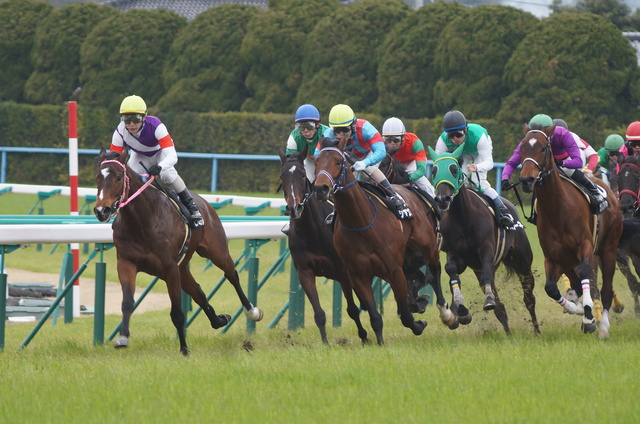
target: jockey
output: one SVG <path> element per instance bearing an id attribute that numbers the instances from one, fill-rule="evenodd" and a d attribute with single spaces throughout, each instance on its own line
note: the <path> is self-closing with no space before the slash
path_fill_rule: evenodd
<path id="1" fill-rule="evenodd" d="M 597 153 L 594 148 L 589 145 L 588 143 L 575 133 L 569 130 L 568 126 L 564 120 L 560 119 L 553 119 L 554 125 L 562 127 L 570 131 L 579 148 L 584 165 L 583 170 L 588 176 L 592 176 L 597 167 L 599 158 Z"/>
<path id="2" fill-rule="evenodd" d="M 409 181 L 433 197 L 435 196 L 435 191 L 432 185 L 426 176 L 426 172 L 427 158 L 423 143 L 416 134 L 410 132 L 406 132 L 403 122 L 397 118 L 393 117 L 386 120 L 383 125 L 382 132 L 382 136 L 385 142 L 386 150 L 388 154 L 392 155 L 409 175 Z"/>
<path id="3" fill-rule="evenodd" d="M 314 156 L 315 148 L 323 134 L 329 127 L 320 123 L 320 115 L 318 109 L 314 106 L 310 104 L 304 104 L 299 107 L 294 115 L 295 127 L 290 134 L 287 140 L 285 153 L 288 155 L 294 153 L 299 153 L 304 150 L 305 146 L 308 146 L 308 152 L 307 157 L 304 161 L 306 174 L 309 181 L 314 181 L 315 177 L 315 165 Z"/>
<path id="4" fill-rule="evenodd" d="M 165 125 L 155 116 L 147 115 L 147 107 L 145 101 L 139 96 L 134 95 L 123 98 L 120 108 L 121 121 L 113 133 L 110 149 L 111 152 L 123 153 L 124 147 L 131 149 L 128 164 L 138 175 L 148 172 L 149 176 L 158 176 L 162 182 L 172 188 L 189 211 L 191 215 L 191 225 L 195 228 L 204 226 L 204 220 L 188 189 L 174 167 L 178 160 L 173 141 Z"/>
<path id="5" fill-rule="evenodd" d="M 379 132 L 369 121 L 362 119 L 357 119 L 354 112 L 348 105 L 339 104 L 332 107 L 329 116 L 329 129 L 325 131 L 324 137 L 341 140 L 347 137 L 347 141 L 344 151 L 356 160 L 351 169 L 358 173 L 364 171 L 383 187 L 390 199 L 396 206 L 401 219 L 413 219 L 411 212 L 403 198 L 397 194 L 385 176 L 378 168 L 379 163 L 386 155 L 385 145 Z M 320 151 L 320 144 L 316 148 L 314 156 L 318 155 Z"/>
<path id="6" fill-rule="evenodd" d="M 478 185 L 483 193 L 493 200 L 496 207 L 498 221 L 501 226 L 507 228 L 515 226 L 515 221 L 495 190 L 487 180 L 487 172 L 493 168 L 492 145 L 492 140 L 485 128 L 477 124 L 468 123 L 465 117 L 460 111 L 452 110 L 444 115 L 442 127 L 443 131 L 436 143 L 435 152 L 439 154 L 456 150 L 459 146 L 464 145 L 463 152 L 460 158 L 460 165 L 463 172 L 467 177 L 466 185 L 472 182 Z"/>
<path id="7" fill-rule="evenodd" d="M 640 121 L 635 121 L 630 124 L 627 128 L 625 136 L 626 142 L 619 150 L 623 155 L 625 157 L 634 154 L 636 155 L 640 153 Z"/>
<path id="8" fill-rule="evenodd" d="M 599 159 L 598 166 L 598 173 L 600 173 L 604 182 L 608 185 L 611 171 L 615 169 L 618 164 L 618 158 L 620 155 L 619 149 L 624 145 L 624 138 L 618 134 L 611 134 L 606 139 L 603 147 L 597 151 Z"/>
<path id="9" fill-rule="evenodd" d="M 600 215 L 609 205 L 606 199 L 591 180 L 589 180 L 581 170 L 583 163 L 579 148 L 570 132 L 561 126 L 554 125 L 552 120 L 548 115 L 542 114 L 538 114 L 533 117 L 526 128 L 530 130 L 544 130 L 551 127 L 550 145 L 556 166 L 577 183 L 585 187 L 597 205 L 597 209 L 593 212 Z M 507 162 L 503 170 L 502 189 L 509 190 L 512 186 L 509 182 L 509 178 L 520 163 L 520 142 Z"/>

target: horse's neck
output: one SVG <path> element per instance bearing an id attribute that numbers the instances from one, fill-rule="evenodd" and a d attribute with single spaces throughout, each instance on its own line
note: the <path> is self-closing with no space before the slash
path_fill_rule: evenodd
<path id="1" fill-rule="evenodd" d="M 468 225 L 472 227 L 477 224 L 477 219 L 466 219 L 462 217 L 467 217 L 474 209 L 472 197 L 476 195 L 469 190 L 463 185 L 460 189 L 458 193 L 454 198 L 451 204 L 451 213 L 462 218 L 459 223 L 461 225 L 466 227 Z"/>
<path id="2" fill-rule="evenodd" d="M 348 179 L 345 184 L 349 186 L 341 189 L 334 193 L 334 197 L 336 212 L 342 222 L 350 227 L 360 227 L 368 223 L 373 219 L 374 213 L 370 200 L 365 192 L 358 183 L 352 179 Z"/>
<path id="3" fill-rule="evenodd" d="M 140 224 L 149 221 L 150 211 L 156 210 L 156 204 L 158 201 L 158 190 L 152 187 L 147 187 L 121 209 L 119 213 L 122 217 L 128 221 L 134 221 Z M 131 199 L 142 188 L 144 184 L 140 176 L 129 168 L 127 168 L 127 176 L 129 180 L 129 190 L 125 200 Z"/>
<path id="4" fill-rule="evenodd" d="M 535 186 L 535 192 L 537 203 L 537 214 L 544 214 L 548 213 L 554 216 L 561 215 L 563 210 L 571 209 L 573 206 L 569 203 L 567 194 L 567 187 L 563 182 L 558 172 L 552 172 L 539 182 L 542 183 Z"/>

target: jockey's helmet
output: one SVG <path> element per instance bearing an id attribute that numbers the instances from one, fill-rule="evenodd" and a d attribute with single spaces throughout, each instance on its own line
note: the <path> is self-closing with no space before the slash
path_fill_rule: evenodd
<path id="1" fill-rule="evenodd" d="M 139 114 L 146 115 L 147 107 L 145 102 L 140 96 L 134 95 L 130 95 L 132 96 L 125 97 L 121 104 L 120 109 L 120 114 Z"/>
<path id="2" fill-rule="evenodd" d="M 395 136 L 400 137 L 404 135 L 406 130 L 404 124 L 399 118 L 393 117 L 386 120 L 383 125 L 382 130 L 382 137 L 391 136 Z"/>
<path id="3" fill-rule="evenodd" d="M 295 122 L 308 121 L 315 121 L 320 122 L 320 114 L 317 108 L 310 104 L 302 104 L 297 110 L 295 114 Z"/>
<path id="4" fill-rule="evenodd" d="M 630 124 L 627 128 L 626 133 L 626 140 L 629 141 L 636 140 L 640 140 L 640 121 L 635 121 Z"/>
<path id="5" fill-rule="evenodd" d="M 453 110 L 448 112 L 444 115 L 442 127 L 443 131 L 448 132 L 454 130 L 462 130 L 466 128 L 467 124 L 466 118 L 461 112 L 456 110 Z"/>
<path id="6" fill-rule="evenodd" d="M 351 125 L 356 119 L 355 115 L 353 111 L 348 105 L 342 104 L 338 104 L 333 107 L 330 112 L 329 117 L 329 126 L 334 128 L 337 127 L 346 127 Z"/>
<path id="7" fill-rule="evenodd" d="M 624 143 L 624 139 L 618 134 L 612 134 L 607 137 L 605 141 L 604 146 L 607 151 L 611 152 L 615 151 L 616 153 L 622 147 Z"/>
<path id="8" fill-rule="evenodd" d="M 540 130 L 554 125 L 553 121 L 549 115 L 543 114 L 536 114 L 529 122 L 528 126 L 530 130 Z"/>
<path id="9" fill-rule="evenodd" d="M 562 119 L 558 119 L 553 119 L 553 123 L 554 125 L 562 127 L 568 130 L 569 130 L 567 123 Z"/>

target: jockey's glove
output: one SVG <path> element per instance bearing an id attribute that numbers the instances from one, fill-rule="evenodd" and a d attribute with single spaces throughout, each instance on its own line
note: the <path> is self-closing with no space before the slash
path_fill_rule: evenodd
<path id="1" fill-rule="evenodd" d="M 501 190 L 503 191 L 507 191 L 511 189 L 514 185 L 507 179 L 503 179 L 501 183 Z"/>
<path id="2" fill-rule="evenodd" d="M 161 173 L 162 169 L 162 167 L 158 165 L 153 165 L 152 167 L 148 169 L 148 172 L 149 176 L 157 176 Z"/>
<path id="3" fill-rule="evenodd" d="M 554 161 L 557 167 L 564 167 L 564 163 L 563 160 L 556 158 L 554 158 Z"/>
<path id="4" fill-rule="evenodd" d="M 352 169 L 357 172 L 363 171 L 367 166 L 364 162 L 365 161 L 358 161 L 353 164 Z"/>

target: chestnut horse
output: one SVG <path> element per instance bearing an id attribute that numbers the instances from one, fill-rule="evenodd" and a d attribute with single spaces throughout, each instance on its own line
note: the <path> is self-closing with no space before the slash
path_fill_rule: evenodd
<path id="1" fill-rule="evenodd" d="M 446 271 L 450 278 L 450 287 L 453 298 L 451 308 L 461 324 L 468 324 L 472 318 L 462 296 L 460 275 L 468 267 L 473 270 L 485 296 L 483 310 L 493 310 L 506 333 L 510 332 L 506 310 L 498 295 L 495 283 L 495 271 L 502 262 L 508 270 L 517 274 L 524 292 L 524 303 L 529 312 L 535 334 L 540 332 L 535 311 L 534 278 L 532 270 L 533 255 L 529 241 L 523 226 L 518 223 L 514 229 L 506 230 L 499 227 L 488 203 L 482 199 L 480 195 L 467 189 L 464 183 L 464 175 L 461 170 L 459 160 L 464 146 L 460 146 L 452 153 L 444 153 L 439 155 L 429 147 L 429 154 L 434 161 L 432 172 L 436 193 L 436 204 L 444 214 L 440 226 L 443 239 L 441 249 L 447 253 Z M 517 211 L 508 200 L 502 199 L 512 215 L 517 218 Z"/>
<path id="2" fill-rule="evenodd" d="M 535 191 L 537 202 L 537 228 L 540 244 L 545 257 L 545 271 L 546 277 L 545 290 L 549 297 L 561 304 L 568 313 L 583 314 L 581 329 L 586 333 L 598 330 L 597 337 L 604 340 L 609 337 L 609 323 L 608 312 L 612 305 L 613 289 L 612 285 L 616 262 L 616 253 L 622 230 L 622 216 L 616 196 L 604 183 L 596 179 L 591 179 L 606 190 L 609 208 L 597 216 L 591 214 L 587 197 L 570 181 L 561 177 L 555 165 L 550 143 L 549 129 L 528 131 L 520 144 L 522 169 L 520 175 L 520 182 L 525 192 Z M 582 299 L 582 305 L 567 301 L 558 291 L 557 282 L 563 272 L 569 279 L 572 287 Z M 597 324 L 593 312 L 593 298 L 597 298 L 597 287 L 595 279 L 595 268 L 598 261 L 603 279 L 601 294 L 603 307 L 602 316 Z"/>
<path id="3" fill-rule="evenodd" d="M 225 232 L 218 216 L 211 205 L 193 192 L 193 197 L 204 218 L 205 227 L 190 229 L 185 223 L 176 205 L 161 191 L 143 182 L 141 177 L 126 165 L 126 151 L 114 159 L 105 160 L 106 152 L 102 149 L 98 158 L 100 163 L 96 177 L 98 192 L 94 212 L 99 221 L 106 222 L 115 215 L 113 226 L 113 238 L 117 253 L 117 270 L 123 294 L 122 307 L 123 318 L 119 336 L 114 343 L 115 348 L 127 347 L 129 343 L 129 322 L 133 310 L 136 274 L 142 272 L 156 276 L 166 282 L 171 304 L 170 316 L 178 334 L 181 354 L 188 355 L 184 325 L 185 317 L 181 307 L 181 288 L 202 308 L 209 319 L 212 327 L 216 329 L 225 326 L 232 318 L 227 314 L 216 315 L 205 294 L 190 272 L 188 264 L 194 252 L 210 260 L 223 271 L 225 276 L 234 287 L 248 317 L 256 322 L 262 319 L 263 312 L 249 301 L 241 288 L 238 275 L 229 252 Z"/>
<path id="4" fill-rule="evenodd" d="M 307 148 L 298 154 L 286 155 L 281 148 L 279 154 L 282 166 L 280 172 L 281 184 L 287 204 L 285 214 L 291 217 L 288 238 L 290 252 L 301 285 L 314 311 L 314 318 L 324 344 L 328 344 L 326 333 L 326 315 L 320 304 L 316 283 L 316 276 L 321 276 L 338 281 L 341 285 L 347 304 L 348 315 L 355 321 L 362 342 L 367 343 L 367 333 L 361 324 L 359 307 L 354 302 L 353 292 L 347 271 L 333 245 L 333 234 L 331 226 L 327 225 L 326 218 L 334 209 L 328 202 L 321 202 L 312 194 L 313 186 L 306 176 L 304 161 L 307 155 Z"/>
<path id="5" fill-rule="evenodd" d="M 423 255 L 434 278 L 432 282 L 442 322 L 451 327 L 458 325 L 444 298 L 440 285 L 441 266 L 435 228 L 436 219 L 433 211 L 412 192 L 401 186 L 393 187 L 407 202 L 414 219 L 401 221 L 377 199 L 366 193 L 349 170 L 344 150 L 346 138 L 339 142 L 324 137 L 321 141 L 322 149 L 316 159 L 316 172 L 315 191 L 318 198 L 326 201 L 332 192 L 336 211 L 334 231 L 334 245 L 347 270 L 354 289 L 369 313 L 371 324 L 379 345 L 383 344 L 383 320 L 376 307 L 371 285 L 375 275 L 390 283 L 394 293 L 400 318 L 404 326 L 410 328 L 415 335 L 420 335 L 427 324 L 425 320 L 415 321 L 409 309 L 407 281 L 402 268 L 405 250 L 410 246 Z"/>

